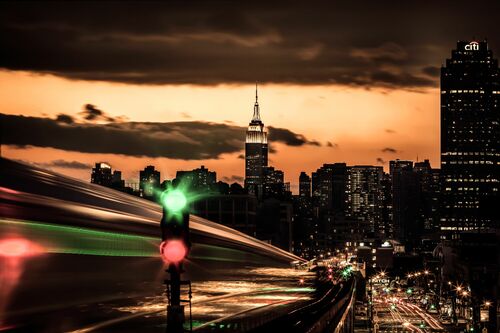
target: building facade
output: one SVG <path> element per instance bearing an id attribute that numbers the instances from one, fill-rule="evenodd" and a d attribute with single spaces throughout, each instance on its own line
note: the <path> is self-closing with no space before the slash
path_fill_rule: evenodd
<path id="1" fill-rule="evenodd" d="M 92 168 L 91 179 L 91 183 L 97 184 L 108 187 L 111 187 L 113 180 L 112 170 L 110 165 L 106 163 L 102 162 L 100 163 L 96 163 L 94 168 Z"/>
<path id="2" fill-rule="evenodd" d="M 486 41 L 458 41 L 457 47 L 441 69 L 441 212 L 440 226 L 444 237 L 449 238 L 463 231 L 481 231 L 487 229 L 498 228 L 498 210 L 493 207 L 500 202 L 498 194 L 499 189 L 500 157 L 499 145 L 500 77 L 497 59 L 494 59 Z"/>
<path id="3" fill-rule="evenodd" d="M 301 172 L 299 178 L 299 195 L 302 197 L 310 198 L 311 196 L 311 177 L 305 172 Z"/>
<path id="4" fill-rule="evenodd" d="M 145 168 L 144 170 L 140 171 L 139 178 L 139 184 L 140 192 L 143 197 L 151 199 L 155 196 L 156 191 L 160 189 L 160 172 L 156 170 L 154 166 L 150 165 Z"/>
<path id="5" fill-rule="evenodd" d="M 373 237 L 384 233 L 384 228 L 381 217 L 383 200 L 382 186 L 381 184 L 383 177 L 383 167 L 379 166 L 353 166 L 348 168 L 347 195 L 347 216 L 356 219 L 360 225 L 360 230 L 364 235 Z"/>

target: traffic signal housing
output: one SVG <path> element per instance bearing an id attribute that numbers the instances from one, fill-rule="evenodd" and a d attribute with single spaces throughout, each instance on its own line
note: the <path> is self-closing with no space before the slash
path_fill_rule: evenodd
<path id="1" fill-rule="evenodd" d="M 160 252 L 164 261 L 170 264 L 178 265 L 185 259 L 189 252 L 191 245 L 189 238 L 189 203 L 185 192 L 178 188 L 169 188 L 161 194 L 160 198 L 163 209 L 163 214 L 161 224 L 162 242 L 160 246 Z"/>

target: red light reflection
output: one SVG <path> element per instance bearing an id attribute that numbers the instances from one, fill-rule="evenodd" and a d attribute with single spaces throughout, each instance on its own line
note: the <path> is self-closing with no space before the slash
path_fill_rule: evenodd
<path id="1" fill-rule="evenodd" d="M 27 258 L 43 253 L 42 247 L 35 243 L 23 238 L 16 237 L 0 239 L 0 314 L 3 313 L 10 299 L 8 299 L 18 284 L 24 270 L 24 263 Z M 4 324 L 0 315 L 0 331 L 3 324 Z"/>
<path id="2" fill-rule="evenodd" d="M 20 238 L 10 238 L 8 239 L 4 239 L 0 240 L 0 256 L 13 258 L 17 258 L 31 256 L 36 255 L 41 253 L 41 247 L 35 244 L 28 240 Z"/>

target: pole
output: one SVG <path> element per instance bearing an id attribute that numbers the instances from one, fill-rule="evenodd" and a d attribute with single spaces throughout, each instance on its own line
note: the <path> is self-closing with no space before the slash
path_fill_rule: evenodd
<path id="1" fill-rule="evenodd" d="M 168 270 L 166 271 L 170 273 L 170 281 L 166 281 L 169 285 L 170 289 L 170 295 L 169 302 L 167 308 L 167 333 L 180 333 L 184 332 L 183 324 L 185 319 L 184 316 L 184 307 L 180 303 L 180 287 L 181 281 L 180 279 L 181 265 L 170 264 Z"/>

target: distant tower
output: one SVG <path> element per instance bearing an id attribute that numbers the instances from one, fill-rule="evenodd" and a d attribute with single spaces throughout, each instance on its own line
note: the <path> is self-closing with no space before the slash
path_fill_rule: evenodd
<path id="1" fill-rule="evenodd" d="M 260 110 L 258 102 L 258 96 L 257 83 L 256 86 L 256 100 L 255 100 L 253 116 L 246 133 L 245 156 L 245 187 L 252 193 L 258 196 L 262 196 L 263 184 L 263 168 L 268 165 L 268 151 L 267 132 L 265 129 L 260 117 Z"/>
<path id="2" fill-rule="evenodd" d="M 311 196 L 311 177 L 305 172 L 301 172 L 299 178 L 299 195 L 302 197 L 310 198 Z"/>

